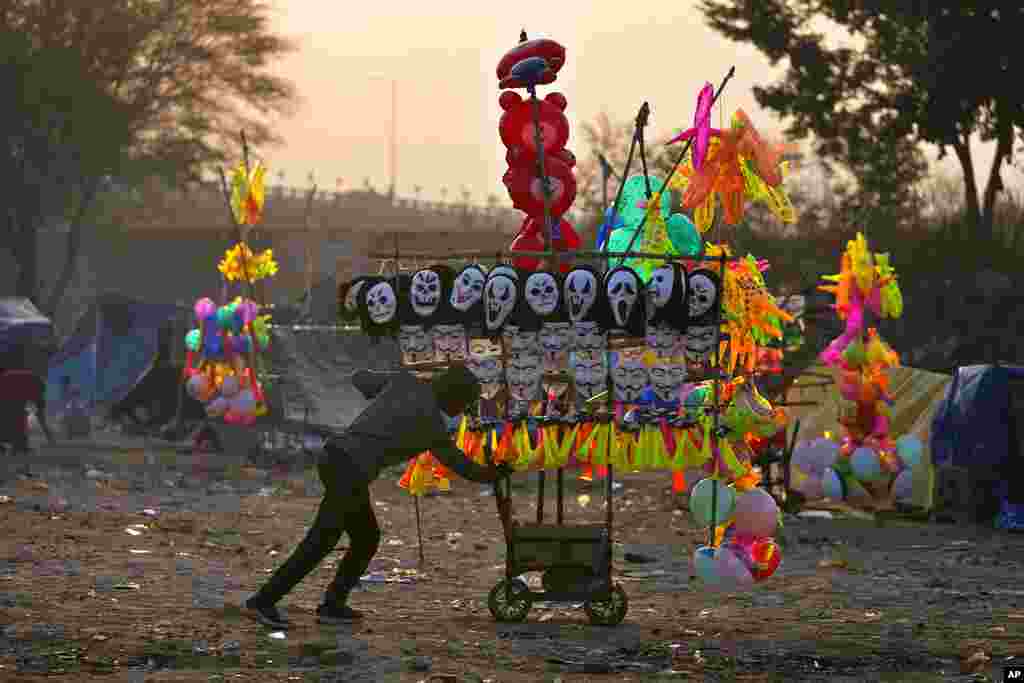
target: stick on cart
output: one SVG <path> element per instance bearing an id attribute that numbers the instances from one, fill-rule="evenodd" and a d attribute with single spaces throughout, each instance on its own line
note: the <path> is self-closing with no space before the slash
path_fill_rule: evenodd
<path id="1" fill-rule="evenodd" d="M 505 576 L 490 592 L 487 605 L 495 619 L 504 622 L 519 622 L 524 621 L 534 602 L 583 603 L 591 624 L 613 626 L 622 622 L 628 610 L 628 598 L 622 587 L 613 582 L 612 562 L 613 494 L 613 467 L 609 464 L 606 482 L 607 513 L 605 523 L 600 525 L 564 525 L 563 469 L 557 470 L 557 520 L 555 524 L 544 524 L 544 472 L 539 473 L 537 518 L 535 524 L 522 524 L 513 518 L 510 477 L 500 480 L 494 484 L 495 498 L 507 545 Z M 527 571 L 542 571 L 543 592 L 532 590 L 520 576 Z M 486 454 L 490 458 L 490 443 L 488 439 Z"/>

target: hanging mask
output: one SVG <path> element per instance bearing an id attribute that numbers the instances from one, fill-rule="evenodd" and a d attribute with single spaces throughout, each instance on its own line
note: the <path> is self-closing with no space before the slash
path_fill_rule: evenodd
<path id="1" fill-rule="evenodd" d="M 611 373 L 615 400 L 624 403 L 637 403 L 642 400 L 644 392 L 649 386 L 649 372 L 641 356 L 622 352 L 612 353 L 611 365 Z"/>
<path id="2" fill-rule="evenodd" d="M 649 373 L 651 387 L 658 401 L 663 404 L 678 404 L 680 387 L 685 383 L 686 375 L 686 367 L 679 359 L 667 357 L 658 357 L 650 368 Z"/>
<path id="3" fill-rule="evenodd" d="M 489 276 L 485 284 L 483 300 L 484 326 L 484 332 L 488 335 L 495 335 L 499 334 L 514 310 L 518 300 L 518 281 L 503 273 Z"/>
<path id="4" fill-rule="evenodd" d="M 606 355 L 603 351 L 599 352 L 577 351 L 570 354 L 570 366 L 576 391 L 577 401 L 581 403 L 594 397 L 607 389 L 608 372 Z"/>
<path id="5" fill-rule="evenodd" d="M 561 317 L 560 296 L 560 287 L 555 275 L 548 272 L 541 271 L 528 274 L 524 285 L 523 298 L 531 311 L 541 320 L 552 320 Z"/>
<path id="6" fill-rule="evenodd" d="M 687 360 L 693 363 L 704 363 L 710 358 L 715 350 L 716 326 L 712 325 L 691 325 L 684 334 L 683 343 Z"/>
<path id="7" fill-rule="evenodd" d="M 478 353 L 470 352 L 465 366 L 471 371 L 481 384 L 481 398 L 492 401 L 500 391 L 503 383 L 503 365 L 500 356 L 490 353 Z"/>
<path id="8" fill-rule="evenodd" d="M 607 333 L 601 326 L 599 322 L 593 321 L 586 321 L 573 324 L 571 328 L 570 341 L 571 349 L 575 351 L 587 351 L 604 353 L 607 348 Z"/>
<path id="9" fill-rule="evenodd" d="M 610 328 L 621 330 L 628 335 L 638 337 L 644 334 L 645 315 L 644 311 L 646 298 L 641 280 L 635 271 L 625 266 L 620 266 L 608 272 L 604 279 L 604 288 L 607 296 L 610 313 Z"/>
<path id="10" fill-rule="evenodd" d="M 562 300 L 563 308 L 567 314 L 571 323 L 596 320 L 602 323 L 601 316 L 606 311 L 606 297 L 601 284 L 601 277 L 594 268 L 587 266 L 579 266 L 569 271 L 563 283 Z"/>
<path id="11" fill-rule="evenodd" d="M 676 263 L 667 263 L 653 271 L 646 288 L 647 302 L 647 323 L 655 325 L 667 325 L 679 331 L 685 330 L 689 319 L 686 294 L 688 287 L 688 279 L 684 269 Z"/>
<path id="12" fill-rule="evenodd" d="M 465 326 L 461 324 L 437 324 L 431 331 L 435 360 L 439 362 L 462 361 L 466 359 L 467 351 L 467 336 Z"/>
<path id="13" fill-rule="evenodd" d="M 434 353 L 430 331 L 426 330 L 423 325 L 416 324 L 410 325 L 400 324 L 398 334 L 398 341 L 403 363 L 407 365 L 413 365 L 419 363 L 434 361 Z"/>
<path id="14" fill-rule="evenodd" d="M 714 323 L 719 303 L 720 291 L 720 277 L 714 272 L 707 269 L 698 269 L 689 273 L 688 280 L 687 305 L 691 324 L 706 325 Z"/>
<path id="15" fill-rule="evenodd" d="M 646 327 L 646 346 L 658 356 L 670 357 L 676 353 L 680 347 L 683 338 L 683 334 L 666 324 L 659 325 L 648 323 Z"/>
<path id="16" fill-rule="evenodd" d="M 496 264 L 487 274 L 488 278 L 494 277 L 498 275 L 505 275 L 513 279 L 518 281 L 519 277 L 519 271 L 513 266 L 506 264 Z"/>
<path id="17" fill-rule="evenodd" d="M 507 353 L 512 354 L 518 354 L 527 353 L 533 355 L 540 353 L 539 336 L 537 330 L 525 330 L 512 323 L 507 323 L 501 331 L 502 342 Z"/>
<path id="18" fill-rule="evenodd" d="M 461 321 L 465 324 L 475 323 L 480 316 L 483 297 L 483 292 L 486 276 L 482 268 L 477 265 L 468 265 L 459 272 L 454 281 L 449 299 L 450 306 L 461 317 Z"/>
<path id="19" fill-rule="evenodd" d="M 539 337 L 540 348 L 542 352 L 545 373 L 554 373 L 559 372 L 567 366 L 571 335 L 571 328 L 568 322 L 554 322 L 552 323 L 544 323 L 541 329 Z"/>
<path id="20" fill-rule="evenodd" d="M 356 278 L 339 286 L 338 296 L 339 298 L 339 311 L 338 315 L 340 320 L 347 322 L 358 320 L 359 316 L 358 309 L 358 297 L 360 290 L 368 278 L 364 276 Z"/>
<path id="21" fill-rule="evenodd" d="M 442 282 L 439 272 L 428 267 L 415 272 L 412 276 L 408 293 L 410 306 L 414 314 L 428 326 L 433 322 L 438 312 L 442 297 Z"/>
<path id="22" fill-rule="evenodd" d="M 539 400 L 541 395 L 542 361 L 539 354 L 522 353 L 509 355 L 506 367 L 506 375 L 510 395 L 512 399 L 523 402 Z"/>
<path id="23" fill-rule="evenodd" d="M 359 291 L 357 308 L 364 331 L 372 336 L 378 336 L 397 333 L 397 323 L 398 301 L 393 280 L 380 277 L 368 278 Z M 398 285 L 400 289 L 403 284 L 403 278 L 400 277 Z"/>

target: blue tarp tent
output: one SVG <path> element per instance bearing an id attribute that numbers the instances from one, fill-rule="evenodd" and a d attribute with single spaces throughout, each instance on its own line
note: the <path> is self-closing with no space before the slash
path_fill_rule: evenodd
<path id="1" fill-rule="evenodd" d="M 66 389 L 89 406 L 112 406 L 125 397 L 146 375 L 153 366 L 158 351 L 160 330 L 179 315 L 187 313 L 187 309 L 171 304 L 151 304 L 112 293 L 98 298 L 79 322 L 75 331 L 50 360 L 47 381 L 48 411 L 58 411 L 71 396 L 66 394 Z"/>
<path id="2" fill-rule="evenodd" d="M 48 346 L 53 340 L 54 330 L 52 322 L 40 312 L 28 298 L 0 298 L 0 355 L 16 352 L 20 349 L 28 347 Z"/>
<path id="3" fill-rule="evenodd" d="M 957 369 L 943 399 L 938 404 L 934 415 L 931 436 L 931 448 L 933 463 L 937 466 L 950 465 L 985 474 L 992 474 L 1001 481 L 995 494 L 1004 498 L 1009 482 L 1006 477 L 1010 472 L 1014 472 L 1012 459 L 1019 457 L 1017 439 L 1023 425 L 1016 424 L 1017 417 L 1013 409 L 1013 393 L 1022 391 L 1018 383 L 1024 383 L 1024 367 L 999 365 L 973 365 Z"/>

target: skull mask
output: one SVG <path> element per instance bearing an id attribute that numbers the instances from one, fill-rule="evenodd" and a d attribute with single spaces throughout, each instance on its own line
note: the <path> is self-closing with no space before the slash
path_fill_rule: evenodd
<path id="1" fill-rule="evenodd" d="M 676 281 L 676 270 L 672 264 L 667 264 L 654 270 L 647 285 L 647 318 L 648 322 L 652 321 L 657 313 L 667 305 L 672 296 Z"/>
<path id="2" fill-rule="evenodd" d="M 557 281 L 551 273 L 543 272 L 536 272 L 529 275 L 525 282 L 524 297 L 531 310 L 540 318 L 544 318 L 550 316 L 558 310 L 559 302 L 559 290 Z"/>
<path id="3" fill-rule="evenodd" d="M 635 272 L 626 267 L 619 267 L 609 272 L 605 282 L 606 291 L 615 326 L 620 329 L 627 328 L 637 306 L 640 292 L 641 284 L 639 279 Z"/>
<path id="4" fill-rule="evenodd" d="M 506 368 L 506 374 L 510 394 L 513 399 L 520 401 L 531 401 L 539 399 L 542 373 L 542 362 L 539 354 L 522 353 L 511 355 L 508 360 L 508 364 Z"/>
<path id="5" fill-rule="evenodd" d="M 585 268 L 578 268 L 571 271 L 566 278 L 564 285 L 563 300 L 571 322 L 575 323 L 585 320 L 590 313 L 597 299 L 599 291 L 598 279 L 593 270 Z"/>
<path id="6" fill-rule="evenodd" d="M 518 294 L 518 286 L 516 280 L 504 274 L 492 275 L 487 281 L 484 289 L 485 331 L 492 334 L 500 331 L 515 307 Z"/>
<path id="7" fill-rule="evenodd" d="M 387 281 L 380 281 L 368 287 L 361 288 L 366 290 L 365 297 L 366 310 L 370 320 L 373 324 L 382 326 L 391 323 L 395 316 L 397 308 L 397 299 L 391 283 Z"/>
<path id="8" fill-rule="evenodd" d="M 689 311 L 691 321 L 710 322 L 714 315 L 718 304 L 719 290 L 719 278 L 713 271 L 702 269 L 690 273 L 688 277 Z"/>
<path id="9" fill-rule="evenodd" d="M 677 403 L 679 398 L 679 390 L 685 381 L 686 373 L 685 366 L 666 357 L 659 357 L 656 362 L 650 369 L 650 376 L 651 386 L 658 400 L 665 403 Z"/>
<path id="10" fill-rule="evenodd" d="M 450 299 L 451 306 L 461 313 L 465 313 L 482 300 L 484 284 L 486 277 L 483 271 L 478 266 L 470 265 L 463 269 L 459 274 L 454 284 Z"/>
<path id="11" fill-rule="evenodd" d="M 572 352 L 570 363 L 576 389 L 577 397 L 583 400 L 589 399 L 605 390 L 607 385 L 607 366 L 604 352 L 585 352 Z"/>
<path id="12" fill-rule="evenodd" d="M 716 332 L 716 326 L 697 326 L 691 325 L 684 334 L 684 340 L 685 352 L 687 359 L 691 362 L 698 363 L 707 360 L 711 355 L 714 349 Z"/>
<path id="13" fill-rule="evenodd" d="M 466 356 L 466 331 L 464 326 L 459 324 L 439 324 L 433 328 L 433 347 L 436 360 L 443 362 L 451 360 L 464 360 Z"/>
<path id="14" fill-rule="evenodd" d="M 599 323 L 595 322 L 576 322 L 572 327 L 570 339 L 571 347 L 576 351 L 591 351 L 604 352 L 607 347 L 607 335 L 600 327 Z"/>
<path id="15" fill-rule="evenodd" d="M 436 271 L 429 269 L 424 269 L 416 272 L 412 277 L 409 293 L 412 310 L 418 316 L 423 319 L 429 318 L 435 314 L 440 303 L 442 286 L 440 276 Z"/>
<path id="16" fill-rule="evenodd" d="M 641 400 L 644 391 L 647 387 L 649 382 L 648 370 L 642 359 L 618 353 L 613 357 L 612 380 L 614 388 L 615 400 L 626 403 L 635 403 Z"/>
<path id="17" fill-rule="evenodd" d="M 433 360 L 433 352 L 430 335 L 422 325 L 400 325 L 398 337 L 399 347 L 405 363 L 412 364 Z"/>

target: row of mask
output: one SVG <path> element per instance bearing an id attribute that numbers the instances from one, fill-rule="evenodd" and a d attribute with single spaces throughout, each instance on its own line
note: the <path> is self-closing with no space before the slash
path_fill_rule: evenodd
<path id="1" fill-rule="evenodd" d="M 576 266 L 564 276 L 546 271 L 524 272 L 502 264 L 486 272 L 478 265 L 469 265 L 457 273 L 446 266 L 437 265 L 394 278 L 362 277 L 339 287 L 339 316 L 346 321 L 358 320 L 366 333 L 374 336 L 395 335 L 410 353 L 423 356 L 444 354 L 448 360 L 458 359 L 456 347 L 466 347 L 460 340 L 475 332 L 490 338 L 536 333 L 546 341 L 545 351 L 586 350 L 599 347 L 610 331 L 632 337 L 646 337 L 648 347 L 662 355 L 685 354 L 692 363 L 705 360 L 715 346 L 721 280 L 716 272 L 701 267 L 688 272 L 677 263 L 668 263 L 654 271 L 646 284 L 634 270 L 620 265 L 603 276 L 590 266 Z M 559 350 L 557 339 L 566 339 Z"/>

